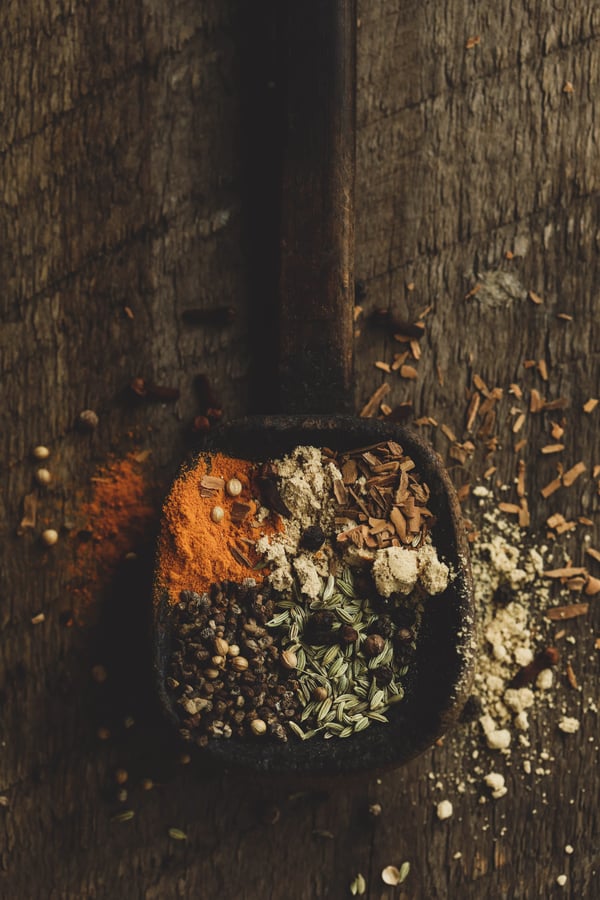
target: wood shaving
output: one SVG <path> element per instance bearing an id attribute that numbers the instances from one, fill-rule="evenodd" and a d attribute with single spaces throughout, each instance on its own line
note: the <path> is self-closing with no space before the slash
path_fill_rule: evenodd
<path id="1" fill-rule="evenodd" d="M 553 422 L 551 424 L 551 435 L 554 440 L 560 440 L 563 436 L 565 432 L 565 429 L 557 423 Z"/>
<path id="2" fill-rule="evenodd" d="M 528 441 L 524 438 L 523 438 L 514 444 L 514 453 L 517 454 L 526 446 L 527 442 Z"/>
<path id="3" fill-rule="evenodd" d="M 586 583 L 584 593 L 588 596 L 595 596 L 600 590 L 600 579 L 592 576 L 589 576 Z"/>
<path id="4" fill-rule="evenodd" d="M 20 535 L 24 533 L 26 529 L 34 528 L 36 524 L 37 508 L 37 495 L 34 493 L 29 493 L 23 497 L 23 513 L 17 533 Z"/>
<path id="5" fill-rule="evenodd" d="M 509 393 L 513 394 L 517 399 L 522 399 L 523 395 L 522 390 L 519 385 L 515 383 L 511 383 L 509 387 Z"/>
<path id="6" fill-rule="evenodd" d="M 525 414 L 521 413 L 517 418 L 512 427 L 513 433 L 518 433 L 521 429 L 525 422 L 526 418 Z"/>
<path id="7" fill-rule="evenodd" d="M 537 364 L 537 368 L 540 375 L 544 381 L 548 381 L 548 372 L 547 365 L 544 359 L 540 359 Z"/>
<path id="8" fill-rule="evenodd" d="M 600 551 L 590 547 L 586 548 L 586 553 L 594 559 L 599 562 L 600 562 Z M 590 524 L 594 524 L 591 521 Z"/>
<path id="9" fill-rule="evenodd" d="M 554 479 L 550 482 L 543 488 L 540 491 L 541 495 L 546 499 L 558 490 L 562 485 L 561 477 Z"/>
<path id="10" fill-rule="evenodd" d="M 531 413 L 535 413 L 539 412 L 543 409 L 545 404 L 544 400 L 536 389 L 532 389 L 530 393 L 530 399 L 529 410 Z"/>
<path id="11" fill-rule="evenodd" d="M 540 305 L 544 302 L 543 298 L 533 291 L 531 289 L 528 293 L 528 299 L 536 305 Z"/>
<path id="12" fill-rule="evenodd" d="M 546 611 L 546 617 L 554 621 L 560 621 L 577 617 L 588 614 L 589 604 L 585 603 L 580 603 L 578 604 L 572 604 L 558 607 L 554 607 Z"/>
<path id="13" fill-rule="evenodd" d="M 576 690 L 578 688 L 578 684 L 576 676 L 574 671 L 570 663 L 567 663 L 566 668 L 566 674 L 567 680 L 569 684 L 572 688 Z"/>
<path id="14" fill-rule="evenodd" d="M 519 505 L 513 503 L 505 502 L 500 502 L 497 507 L 503 512 L 513 514 L 517 514 L 521 511 Z"/>
<path id="15" fill-rule="evenodd" d="M 476 419 L 481 401 L 481 395 L 478 393 L 474 393 L 472 397 L 467 412 L 466 429 L 467 433 L 472 431 L 475 420 Z"/>
<path id="16" fill-rule="evenodd" d="M 477 46 L 481 43 L 481 37 L 478 35 L 472 36 L 468 38 L 465 44 L 465 49 L 468 50 L 472 49 Z"/>
<path id="17" fill-rule="evenodd" d="M 376 368 L 386 372 L 386 373 L 390 373 L 391 372 L 391 368 L 390 364 L 383 361 L 377 361 L 373 364 Z"/>
<path id="18" fill-rule="evenodd" d="M 586 469 L 586 465 L 581 461 L 563 474 L 562 479 L 563 484 L 568 487 L 572 485 L 575 481 Z"/>
<path id="19" fill-rule="evenodd" d="M 540 451 L 543 454 L 547 455 L 556 453 L 561 452 L 565 449 L 565 445 L 560 443 L 554 444 L 549 444 L 542 447 Z"/>
<path id="20" fill-rule="evenodd" d="M 549 578 L 561 578 L 559 579 L 568 578 L 577 575 L 587 575 L 587 570 L 583 567 L 573 567 L 569 566 L 541 572 L 543 576 Z"/>
<path id="21" fill-rule="evenodd" d="M 595 398 L 589 398 L 583 406 L 583 411 L 587 414 L 591 413 L 597 406 L 600 400 Z"/>
<path id="22" fill-rule="evenodd" d="M 381 402 L 385 396 L 389 393 L 391 389 L 388 383 L 384 382 L 380 387 L 376 389 L 362 409 L 359 414 L 360 417 L 371 417 L 375 416 Z"/>
<path id="23" fill-rule="evenodd" d="M 402 365 L 399 371 L 400 377 L 410 380 L 415 380 L 418 376 L 417 370 L 413 367 L 409 365 Z"/>
<path id="24" fill-rule="evenodd" d="M 570 315 L 565 313 L 558 313 L 556 317 L 557 319 L 567 321 L 573 321 L 573 316 Z"/>

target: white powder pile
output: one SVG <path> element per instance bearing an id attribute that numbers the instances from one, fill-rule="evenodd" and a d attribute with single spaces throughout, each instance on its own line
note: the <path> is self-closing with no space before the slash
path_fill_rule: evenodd
<path id="1" fill-rule="evenodd" d="M 384 597 L 389 597 L 392 593 L 409 594 L 419 582 L 428 594 L 433 595 L 439 594 L 447 588 L 449 579 L 449 567 L 439 560 L 435 549 L 429 541 L 416 551 L 398 547 L 385 548 L 376 552 L 372 570 L 378 592 Z"/>
<path id="2" fill-rule="evenodd" d="M 333 554 L 330 542 L 325 542 L 322 548 L 314 553 L 300 551 L 300 542 L 303 534 L 309 526 L 319 525 L 325 532 L 331 528 L 335 514 L 335 500 L 332 488 L 333 480 L 343 477 L 332 461 L 324 460 L 318 447 L 300 446 L 287 456 L 272 463 L 280 478 L 279 489 L 281 497 L 291 513 L 291 518 L 283 520 L 284 530 L 271 538 L 263 537 L 256 543 L 256 549 L 273 567 L 269 580 L 275 589 L 282 592 L 290 589 L 295 576 L 303 594 L 310 598 L 317 597 L 322 587 L 322 577 L 329 575 L 329 560 Z"/>

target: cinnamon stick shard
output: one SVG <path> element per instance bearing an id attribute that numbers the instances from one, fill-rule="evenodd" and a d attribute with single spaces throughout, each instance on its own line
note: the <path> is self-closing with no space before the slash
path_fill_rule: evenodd
<path id="1" fill-rule="evenodd" d="M 286 518 L 291 518 L 291 512 L 281 496 L 277 483 L 273 478 L 266 476 L 262 476 L 257 479 L 257 481 L 263 505 L 282 516 Z"/>

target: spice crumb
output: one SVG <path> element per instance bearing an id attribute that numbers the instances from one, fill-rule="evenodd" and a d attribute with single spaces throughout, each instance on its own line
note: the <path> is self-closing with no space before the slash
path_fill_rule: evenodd
<path id="1" fill-rule="evenodd" d="M 558 727 L 563 733 L 568 734 L 574 734 L 579 730 L 580 726 L 580 722 L 577 718 L 566 716 L 564 716 L 559 720 Z"/>
<path id="2" fill-rule="evenodd" d="M 437 805 L 436 810 L 438 819 L 442 821 L 449 818 L 453 815 L 453 807 L 452 803 L 448 800 L 441 800 Z"/>

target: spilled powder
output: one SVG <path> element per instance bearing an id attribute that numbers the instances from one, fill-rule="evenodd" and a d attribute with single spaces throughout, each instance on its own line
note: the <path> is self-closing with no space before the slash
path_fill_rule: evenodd
<path id="1" fill-rule="evenodd" d="M 122 458 L 111 458 L 96 471 L 90 480 L 91 490 L 81 501 L 75 511 L 79 526 L 71 531 L 74 553 L 73 560 L 68 570 L 68 587 L 74 612 L 79 618 L 90 608 L 113 577 L 117 568 L 127 553 L 133 552 L 139 544 L 151 538 L 157 521 L 158 507 L 155 497 L 157 488 L 146 469 L 147 454 L 133 452 Z"/>

